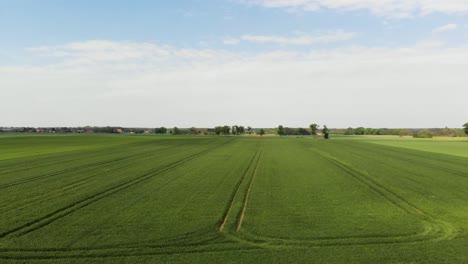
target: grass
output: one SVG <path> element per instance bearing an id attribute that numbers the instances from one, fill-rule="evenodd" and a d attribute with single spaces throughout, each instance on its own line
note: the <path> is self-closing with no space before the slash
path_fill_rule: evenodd
<path id="1" fill-rule="evenodd" d="M 452 146 L 454 150 L 467 142 L 425 141 L 429 152 L 403 147 L 412 144 L 425 150 L 420 140 L 390 138 L 378 141 L 372 138 L 344 138 L 327 140 L 307 138 L 269 137 L 185 137 L 74 135 L 23 136 L 0 137 L 0 262 L 114 263 L 157 262 L 203 263 L 234 262 L 238 263 L 333 262 L 423 262 L 463 263 L 468 261 L 468 161 L 467 157 L 442 154 Z M 437 142 L 451 143 L 442 148 Z M 430 148 L 443 150 L 436 153 Z"/>
<path id="2" fill-rule="evenodd" d="M 435 137 L 431 139 L 415 139 L 411 137 L 385 136 L 357 136 L 352 138 L 359 140 L 387 146 L 391 146 L 411 149 L 445 154 L 459 156 L 464 157 L 468 157 L 468 137 Z"/>

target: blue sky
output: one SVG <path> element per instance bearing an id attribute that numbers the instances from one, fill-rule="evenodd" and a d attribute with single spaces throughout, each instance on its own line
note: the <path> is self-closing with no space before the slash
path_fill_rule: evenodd
<path id="1" fill-rule="evenodd" d="M 250 51 L 254 51 L 266 48 L 246 43 L 240 47 L 227 47 L 222 43 L 223 38 L 240 36 L 245 34 L 290 36 L 299 31 L 308 34 L 316 34 L 340 29 L 344 31 L 358 33 L 354 39 L 341 45 L 359 44 L 364 45 L 404 45 L 413 44 L 424 39 L 442 39 L 456 44 L 467 40 L 468 31 L 447 32 L 441 36 L 433 36 L 432 29 L 450 23 L 464 27 L 468 26 L 468 16 L 461 14 L 449 14 L 437 13 L 404 19 L 374 15 L 367 10 L 347 11 L 332 9 L 325 9 L 315 12 L 310 12 L 299 10 L 293 12 L 282 9 L 265 8 L 261 6 L 244 4 L 238 1 L 220 0 L 130 1 L 114 0 L 92 1 L 88 0 L 80 1 L 52 1 L 18 0 L 16 1 L 0 1 L 0 41 L 2 48 L 11 51 L 20 52 L 27 47 L 54 45 L 82 40 L 101 39 L 120 41 L 140 41 L 162 43 L 178 47 L 206 47 L 224 49 L 229 48 Z"/>
<path id="2" fill-rule="evenodd" d="M 466 95 L 463 72 L 467 70 L 464 56 L 467 52 L 468 30 L 468 1 L 394 0 L 385 2 L 366 0 L 337 1 L 313 0 L 266 0 L 104 1 L 0 0 L 0 86 L 4 93 L 3 112 L 9 112 L 0 125 L 101 125 L 152 126 L 156 123 L 168 126 L 210 126 L 235 123 L 258 126 L 275 126 L 281 123 L 293 126 L 304 126 L 315 120 L 337 127 L 365 125 L 379 127 L 413 127 L 458 126 L 468 114 L 458 99 L 442 95 L 443 103 L 438 92 L 443 89 Z M 243 94 L 256 89 L 253 98 L 248 98 L 244 108 L 264 105 L 264 110 L 254 113 L 249 112 L 211 111 L 213 100 L 222 105 L 235 106 L 231 99 L 243 100 L 227 91 L 234 86 Z M 52 108 L 44 108 L 41 117 L 32 109 L 15 109 L 20 101 L 33 102 L 40 93 L 44 104 L 68 105 L 79 102 L 89 109 L 81 113 L 75 110 L 59 114 Z M 298 115 L 292 109 L 272 118 L 269 109 L 283 103 L 285 110 L 307 101 L 308 96 L 317 100 L 316 109 L 327 105 L 334 110 Z M 135 119 L 128 112 L 138 115 L 136 109 L 119 115 L 99 109 L 114 104 L 155 109 L 149 97 L 160 103 L 161 111 Z M 379 94 L 386 94 L 384 88 L 408 93 L 409 99 L 395 97 L 393 103 L 385 103 Z M 323 93 L 323 89 L 333 90 L 355 99 L 355 103 Z M 180 105 L 180 112 L 163 115 L 161 110 L 169 107 L 169 103 Z M 418 79 L 435 72 L 441 76 L 427 84 Z M 409 118 L 405 111 L 394 110 L 395 103 L 401 108 L 406 108 L 415 115 Z M 386 87 L 388 78 L 401 80 L 393 87 Z M 355 107 L 355 115 L 343 116 L 339 114 Z M 376 105 L 384 109 L 371 112 L 364 110 Z M 81 83 L 80 87 L 66 85 L 66 80 Z M 433 110 L 451 106 L 455 115 L 448 111 Z M 343 84 L 336 81 L 347 77 L 351 80 Z M 430 119 L 421 108 L 430 108 Z M 273 75 L 271 84 L 263 78 Z M 419 92 L 428 86 L 429 94 Z M 195 108 L 194 114 L 183 107 Z M 205 97 L 199 96 L 193 91 L 200 91 Z M 294 93 L 282 94 L 285 89 Z"/>

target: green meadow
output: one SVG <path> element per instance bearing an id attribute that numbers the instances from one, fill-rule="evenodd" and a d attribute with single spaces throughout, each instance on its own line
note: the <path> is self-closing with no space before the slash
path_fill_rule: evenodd
<path id="1" fill-rule="evenodd" d="M 425 151 L 465 157 L 468 157 L 468 137 L 437 137 L 430 139 L 415 139 L 409 136 L 403 137 L 402 138 L 393 136 L 364 136 L 358 140 L 361 140 L 388 146 L 400 147 L 405 148 Z"/>
<path id="2" fill-rule="evenodd" d="M 387 137 L 340 137 L 327 140 L 309 137 L 205 136 L 103 135 L 0 135 L 0 263 L 9 263 L 226 263 L 468 263 L 468 141 Z"/>

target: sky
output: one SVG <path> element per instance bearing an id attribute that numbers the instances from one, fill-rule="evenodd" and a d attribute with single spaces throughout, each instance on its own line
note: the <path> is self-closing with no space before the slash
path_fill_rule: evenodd
<path id="1" fill-rule="evenodd" d="M 240 125 L 256 127 L 274 127 L 280 125 L 292 127 L 307 127 L 311 122 L 338 128 L 362 126 L 380 128 L 460 127 L 468 121 L 468 0 L 241 0 L 145 0 L 133 1 L 111 0 L 41 0 L 0 0 L 0 126 L 49 126 L 200 127 L 211 127 L 219 125 Z"/>

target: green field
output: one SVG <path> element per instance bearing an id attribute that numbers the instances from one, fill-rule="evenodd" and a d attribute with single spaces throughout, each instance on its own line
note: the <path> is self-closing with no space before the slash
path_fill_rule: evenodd
<path id="1" fill-rule="evenodd" d="M 414 139 L 411 137 L 405 137 L 401 138 L 392 136 L 370 136 L 366 137 L 356 137 L 360 140 L 368 142 L 390 146 L 419 150 L 437 153 L 447 154 L 452 155 L 464 157 L 468 157 L 468 138 L 464 137 L 458 138 L 446 137 L 442 137 L 430 139 Z"/>
<path id="2" fill-rule="evenodd" d="M 385 138 L 381 140 L 355 137 L 326 140 L 307 137 L 202 137 L 98 135 L 0 135 L 0 262 L 69 263 L 135 263 L 139 262 L 158 263 L 354 263 L 468 263 L 468 142 Z"/>

